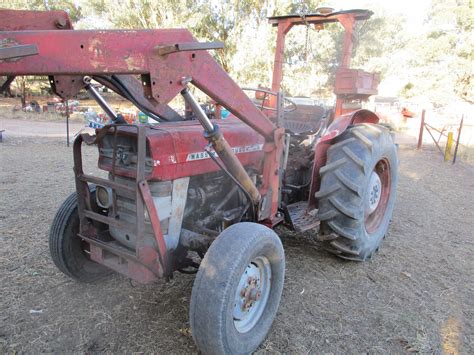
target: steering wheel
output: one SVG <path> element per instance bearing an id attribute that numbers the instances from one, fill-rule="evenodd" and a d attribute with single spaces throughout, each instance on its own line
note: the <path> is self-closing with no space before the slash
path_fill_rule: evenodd
<path id="1" fill-rule="evenodd" d="M 255 105 L 261 109 L 262 110 L 274 111 L 276 113 L 277 109 L 272 107 L 266 106 L 264 106 L 265 100 L 270 96 L 275 96 L 279 95 L 275 92 L 268 90 L 260 88 L 242 88 L 242 90 L 247 91 L 255 91 L 256 93 L 260 92 L 264 93 L 264 96 L 262 100 L 262 104 L 260 105 Z M 284 96 L 284 101 L 286 101 L 290 103 L 289 107 L 284 108 L 284 112 L 287 113 L 295 111 L 297 107 L 296 103 L 289 99 L 285 97 Z"/>

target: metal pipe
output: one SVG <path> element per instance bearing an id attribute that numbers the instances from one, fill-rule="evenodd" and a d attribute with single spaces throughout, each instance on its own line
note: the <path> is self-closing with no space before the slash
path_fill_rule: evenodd
<path id="1" fill-rule="evenodd" d="M 423 133 L 425 125 L 425 110 L 423 109 L 422 111 L 421 118 L 419 134 L 417 146 L 417 149 L 421 149 L 423 138 Z"/>
<path id="2" fill-rule="evenodd" d="M 66 124 L 67 142 L 67 146 L 68 148 L 70 144 L 69 135 L 69 120 L 70 116 L 69 109 L 69 105 L 68 100 L 65 100 L 66 108 Z"/>
<path id="3" fill-rule="evenodd" d="M 214 126 L 202 108 L 192 94 L 190 93 L 189 88 L 186 87 L 186 88 L 181 91 L 181 93 L 184 99 L 189 105 L 199 121 L 204 128 L 206 132 L 210 133 L 214 131 Z"/>
<path id="4" fill-rule="evenodd" d="M 83 81 L 85 85 L 85 88 L 87 91 L 99 105 L 102 109 L 112 121 L 118 120 L 117 119 L 117 115 L 114 111 L 110 106 L 99 93 L 91 84 L 91 78 L 89 77 L 85 77 L 84 76 Z"/>

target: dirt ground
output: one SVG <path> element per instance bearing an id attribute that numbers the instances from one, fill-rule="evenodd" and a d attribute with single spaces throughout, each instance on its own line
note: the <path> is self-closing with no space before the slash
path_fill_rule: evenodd
<path id="1" fill-rule="evenodd" d="M 286 250 L 287 272 L 283 297 L 276 320 L 259 352 L 304 354 L 319 353 L 399 353 L 412 352 L 429 353 L 456 352 L 474 354 L 474 241 L 473 234 L 474 168 L 469 165 L 444 163 L 438 153 L 432 150 L 415 151 L 413 145 L 401 145 L 399 151 L 401 163 L 398 199 L 389 235 L 373 260 L 363 263 L 345 262 L 331 256 L 309 237 L 296 236 L 283 228 L 278 228 Z M 171 282 L 144 286 L 136 285 L 117 275 L 92 284 L 78 284 L 57 271 L 50 258 L 47 239 L 50 223 L 58 207 L 74 188 L 72 170 L 72 151 L 60 138 L 8 137 L 0 146 L 0 353 L 81 352 L 138 353 L 197 353 L 189 330 L 188 310 L 194 276 L 177 274 Z M 94 164 L 95 155 L 91 149 L 86 149 L 87 160 Z"/>

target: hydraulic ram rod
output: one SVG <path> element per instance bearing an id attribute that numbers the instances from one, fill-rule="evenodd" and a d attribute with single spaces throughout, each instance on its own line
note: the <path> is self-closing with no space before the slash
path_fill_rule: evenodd
<path id="1" fill-rule="evenodd" d="M 84 77 L 83 81 L 85 85 L 86 86 L 84 86 L 87 91 L 99 105 L 104 111 L 111 120 L 113 121 L 117 120 L 117 115 L 111 107 L 91 84 L 91 78 L 87 77 Z"/>
<path id="2" fill-rule="evenodd" d="M 257 206 L 261 199 L 261 196 L 257 188 L 232 150 L 232 149 L 217 126 L 212 123 L 194 97 L 190 92 L 188 87 L 181 91 L 181 93 L 184 99 L 191 107 L 197 118 L 205 130 L 205 137 L 212 145 L 215 151 L 223 162 L 225 166 L 232 175 L 243 187 L 249 194 L 253 204 Z"/>

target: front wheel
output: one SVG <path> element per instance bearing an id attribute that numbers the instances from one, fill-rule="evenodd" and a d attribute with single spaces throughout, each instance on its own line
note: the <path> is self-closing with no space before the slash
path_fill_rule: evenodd
<path id="1" fill-rule="evenodd" d="M 108 273 L 108 270 L 103 266 L 91 260 L 89 254 L 89 244 L 87 243 L 78 236 L 79 230 L 79 221 L 77 195 L 74 191 L 61 205 L 54 218 L 51 226 L 49 238 L 49 246 L 52 259 L 58 269 L 68 276 L 82 282 L 91 282 Z M 95 185 L 90 186 L 91 199 L 94 203 L 96 190 Z"/>
<path id="2" fill-rule="evenodd" d="M 190 321 L 193 337 L 200 350 L 206 354 L 232 354 L 251 353 L 263 342 L 275 318 L 281 297 L 284 280 L 285 266 L 284 251 L 280 240 L 274 231 L 262 225 L 244 222 L 235 224 L 223 231 L 210 247 L 201 264 L 193 287 L 190 308 Z"/>

